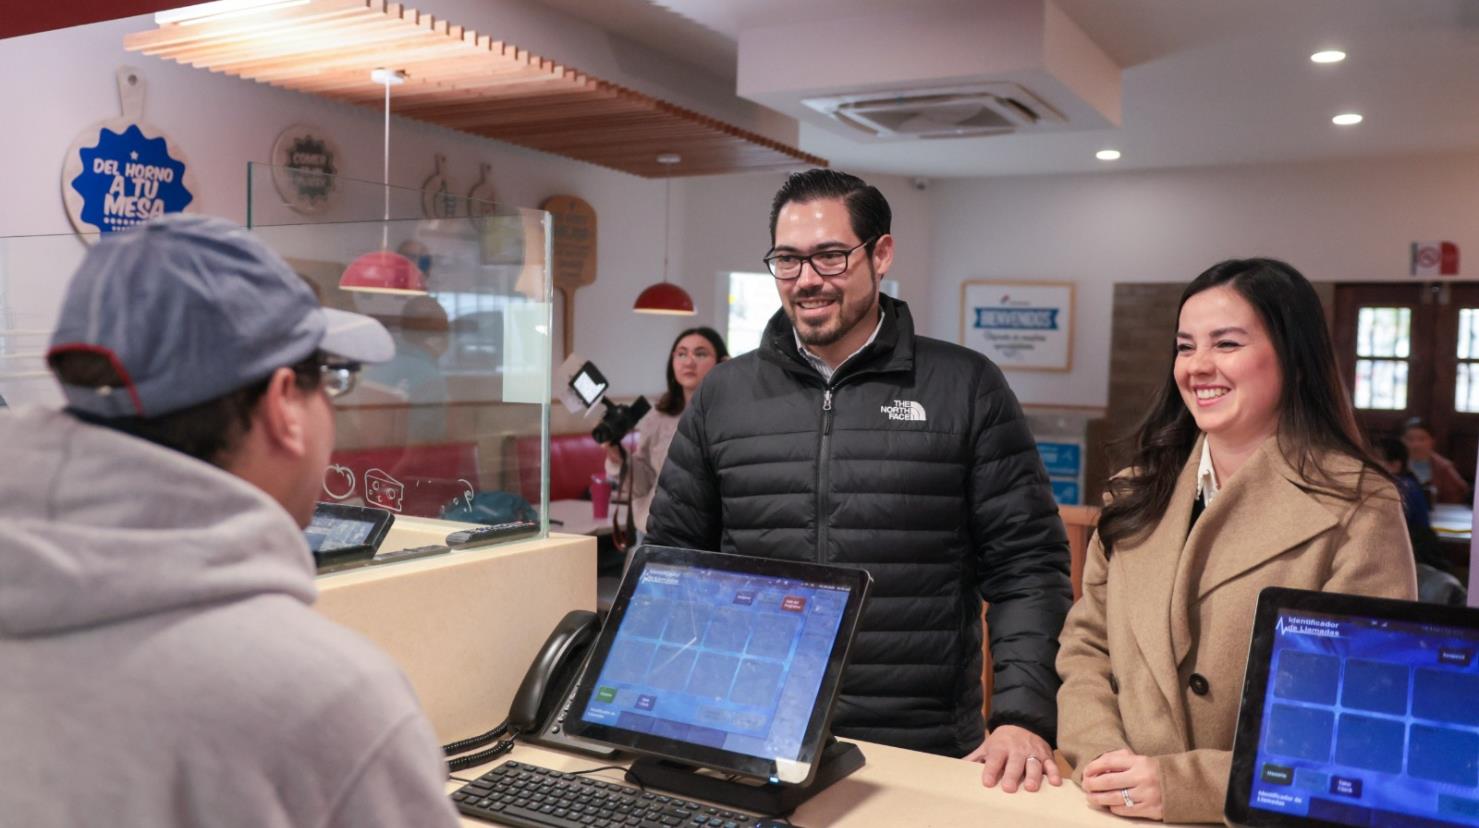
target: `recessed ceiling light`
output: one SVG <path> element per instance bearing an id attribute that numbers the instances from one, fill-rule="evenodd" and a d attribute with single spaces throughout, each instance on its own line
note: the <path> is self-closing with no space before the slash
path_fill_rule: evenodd
<path id="1" fill-rule="evenodd" d="M 1096 153 L 1095 157 L 1102 161 L 1111 161 L 1118 160 L 1121 156 L 1120 151 L 1112 149 L 1105 149 L 1097 152 Z"/>
<path id="2" fill-rule="evenodd" d="M 1363 115 L 1356 113 L 1344 113 L 1336 115 L 1332 119 L 1332 123 L 1343 126 L 1355 125 L 1363 122 Z"/>
<path id="3" fill-rule="evenodd" d="M 1346 57 L 1346 53 L 1339 50 L 1324 50 L 1312 54 L 1310 58 L 1314 63 L 1327 64 L 1342 62 Z"/>

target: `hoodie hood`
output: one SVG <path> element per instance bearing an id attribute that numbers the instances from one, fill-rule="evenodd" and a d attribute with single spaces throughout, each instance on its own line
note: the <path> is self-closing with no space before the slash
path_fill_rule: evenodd
<path id="1" fill-rule="evenodd" d="M 229 473 L 175 451 L 102 427 L 92 426 L 60 411 L 29 409 L 0 414 L 0 576 L 0 637 L 26 637 L 56 634 L 84 626 L 112 623 L 192 606 L 239 600 L 266 593 L 285 594 L 310 605 L 315 599 L 314 564 L 304 536 L 290 515 L 264 492 Z"/>

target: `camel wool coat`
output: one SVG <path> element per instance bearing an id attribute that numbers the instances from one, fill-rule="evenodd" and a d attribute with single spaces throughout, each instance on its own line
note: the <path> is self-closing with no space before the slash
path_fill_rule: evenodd
<path id="1" fill-rule="evenodd" d="M 1394 485 L 1346 456 L 1323 457 L 1333 483 L 1315 483 L 1302 477 L 1283 457 L 1273 436 L 1225 484 L 1194 525 L 1189 525 L 1196 496 L 1202 436 L 1182 470 L 1163 519 L 1148 532 L 1117 544 L 1107 560 L 1097 533 L 1087 551 L 1082 596 L 1067 616 L 1056 664 L 1060 675 L 1058 744 L 1081 784 L 1083 767 L 1104 752 L 1122 748 L 1159 759 L 1165 822 L 1221 822 L 1254 612 L 1260 590 L 1275 586 L 1410 599 L 1416 598 L 1415 566 L 1398 493 Z"/>

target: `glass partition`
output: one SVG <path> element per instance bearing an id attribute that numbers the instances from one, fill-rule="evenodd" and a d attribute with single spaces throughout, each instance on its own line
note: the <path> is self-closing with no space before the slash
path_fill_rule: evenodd
<path id="1" fill-rule="evenodd" d="M 249 166 L 249 219 L 252 232 L 279 253 L 311 286 L 324 306 L 367 314 L 386 324 L 398 351 L 392 362 L 364 368 L 353 391 L 336 399 L 337 444 L 320 494 L 322 501 L 384 507 L 399 516 L 432 517 L 481 524 L 532 518 L 547 535 L 551 288 L 548 268 L 549 216 L 542 211 L 506 208 L 441 192 L 427 210 L 421 192 L 344 179 L 331 182 L 336 198 L 313 214 L 296 213 L 274 185 L 272 167 Z M 43 361 L 68 283 L 96 235 L 61 234 L 0 238 L 0 398 L 6 405 L 63 405 L 62 394 Z M 391 218 L 384 220 L 387 191 Z"/>
<path id="2" fill-rule="evenodd" d="M 534 518 L 548 531 L 547 431 L 550 381 L 551 282 L 548 269 L 549 217 L 544 211 L 510 208 L 442 191 L 428 192 L 317 174 L 307 189 L 333 194 L 306 207 L 291 201 L 294 170 L 254 164 L 248 166 L 249 226 L 314 287 L 324 305 L 370 315 L 385 324 L 396 341 L 397 355 L 390 363 L 365 368 L 354 391 L 335 400 L 339 436 L 322 495 L 325 501 L 378 506 L 400 514 L 488 524 Z"/>
<path id="3" fill-rule="evenodd" d="M 72 234 L 11 237 L 0 237 L 0 398 L 8 405 L 38 404 L 55 407 L 62 404 L 62 394 L 44 361 L 68 280 L 86 252 L 87 242 Z"/>

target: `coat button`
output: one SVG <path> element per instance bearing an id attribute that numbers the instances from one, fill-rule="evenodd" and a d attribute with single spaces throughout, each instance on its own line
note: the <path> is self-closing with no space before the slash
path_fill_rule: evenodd
<path id="1" fill-rule="evenodd" d="M 1206 678 L 1198 673 L 1193 673 L 1188 680 L 1188 686 L 1194 694 L 1201 696 L 1205 696 L 1209 691 L 1209 684 Z"/>
<path id="2" fill-rule="evenodd" d="M 1112 675 L 1109 678 L 1109 683 L 1112 693 L 1119 694 L 1120 688 L 1116 676 Z"/>

